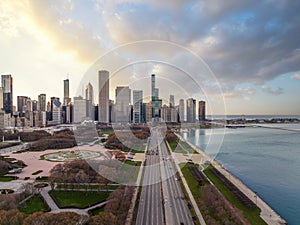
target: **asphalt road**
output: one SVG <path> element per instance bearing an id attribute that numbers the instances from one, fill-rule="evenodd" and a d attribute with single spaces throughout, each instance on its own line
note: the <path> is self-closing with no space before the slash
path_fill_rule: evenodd
<path id="1" fill-rule="evenodd" d="M 144 174 L 143 185 L 141 193 L 138 213 L 136 223 L 136 225 L 158 225 L 163 224 L 170 225 L 168 224 L 177 225 L 193 225 L 194 223 L 185 198 L 179 183 L 176 177 L 176 173 L 171 156 L 163 139 L 164 138 L 159 128 L 152 129 L 146 159 L 146 164 Z"/>

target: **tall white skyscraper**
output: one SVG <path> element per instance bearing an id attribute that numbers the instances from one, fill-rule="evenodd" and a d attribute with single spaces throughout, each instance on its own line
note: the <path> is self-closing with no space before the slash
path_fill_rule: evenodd
<path id="1" fill-rule="evenodd" d="M 185 100 L 181 99 L 179 101 L 178 111 L 179 109 L 179 120 L 180 122 L 184 122 L 185 121 L 184 106 L 184 101 Z"/>
<path id="2" fill-rule="evenodd" d="M 131 99 L 131 88 L 130 90 L 128 86 L 124 87 L 117 87 L 116 90 L 116 101 L 115 110 L 116 122 L 126 122 L 126 123 L 130 122 L 131 112 L 131 105 L 130 107 Z"/>
<path id="3" fill-rule="evenodd" d="M 109 72 L 105 70 L 100 70 L 98 74 L 98 81 L 99 95 L 98 100 L 99 98 L 99 122 L 108 123 L 109 121 Z"/>
<path id="4" fill-rule="evenodd" d="M 141 90 L 133 90 L 133 110 L 134 118 L 133 116 L 134 123 L 141 123 L 142 117 L 142 107 L 143 95 L 143 91 Z"/>
<path id="5" fill-rule="evenodd" d="M 74 116 L 73 121 L 74 123 L 78 123 L 84 121 L 87 117 L 87 100 L 82 98 L 81 96 L 77 97 L 74 97 L 74 106 L 73 104 L 74 110 Z"/>
<path id="6" fill-rule="evenodd" d="M 174 108 L 175 106 L 175 104 L 174 95 L 170 95 L 169 106 L 170 108 Z"/>

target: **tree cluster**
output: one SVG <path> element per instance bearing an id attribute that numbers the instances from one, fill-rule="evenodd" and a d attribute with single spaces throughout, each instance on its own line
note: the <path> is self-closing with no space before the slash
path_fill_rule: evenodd
<path id="1" fill-rule="evenodd" d="M 129 131 L 127 132 L 120 132 L 117 134 L 114 133 L 109 135 L 109 136 L 106 142 L 105 147 L 109 149 L 117 149 L 124 150 L 130 148 L 128 149 L 133 149 L 135 146 L 142 145 L 144 144 L 146 140 L 150 135 L 150 133 L 145 131 L 136 131 L 132 132 L 132 134 L 137 138 L 132 139 L 128 139 L 130 133 L 131 135 L 131 132 Z"/>
<path id="2" fill-rule="evenodd" d="M 207 186 L 201 186 L 202 198 L 198 199 L 200 207 L 200 210 L 207 224 L 214 225 L 221 225 L 219 224 L 226 225 L 250 225 L 248 222 L 238 210 L 232 207 L 230 203 L 227 201 L 223 195 L 219 193 L 215 187 L 211 185 Z"/>
<path id="3" fill-rule="evenodd" d="M 5 140 L 18 140 L 18 137 L 20 137 L 21 141 L 25 142 L 29 142 L 36 141 L 40 139 L 45 138 L 50 136 L 52 135 L 45 131 L 41 131 L 23 132 L 18 132 L 18 131 L 14 133 L 9 132 L 5 132 L 2 130 L 0 130 L 0 137 L 4 136 Z"/>
<path id="4" fill-rule="evenodd" d="M 84 160 L 74 160 L 76 161 L 67 162 L 62 164 L 58 164 L 56 165 L 51 169 L 49 178 L 50 184 L 57 183 L 91 183 L 97 181 L 98 177 L 98 175 L 96 171 Z"/>
<path id="5" fill-rule="evenodd" d="M 58 132 L 57 132 L 52 135 L 54 136 L 48 136 L 40 139 L 30 144 L 30 150 L 33 151 L 40 151 L 48 149 L 58 149 L 71 148 L 77 145 L 77 144 L 72 131 L 66 130 Z"/>
<path id="6" fill-rule="evenodd" d="M 175 133 L 170 130 L 167 130 L 165 137 L 166 141 L 169 142 L 178 142 L 178 137 L 174 134 Z"/>
<path id="7" fill-rule="evenodd" d="M 120 188 L 113 192 L 107 200 L 108 200 L 108 202 L 105 207 L 105 211 L 98 214 L 98 215 L 91 217 L 90 222 L 89 220 L 88 225 L 94 225 L 98 224 L 103 225 L 121 225 L 125 224 L 129 208 L 130 208 L 132 198 L 134 191 L 134 187 L 122 186 Z"/>
<path id="8" fill-rule="evenodd" d="M 0 213 L 0 225 L 54 225 L 58 225 L 56 224 L 65 225 L 69 225 L 74 224 L 81 225 L 86 224 L 87 219 L 88 220 L 87 216 L 78 215 L 78 214 L 71 212 L 63 212 L 55 214 L 51 213 L 43 213 L 39 212 L 28 215 L 25 214 L 16 210 L 8 210 L 10 211 L 1 210 Z"/>

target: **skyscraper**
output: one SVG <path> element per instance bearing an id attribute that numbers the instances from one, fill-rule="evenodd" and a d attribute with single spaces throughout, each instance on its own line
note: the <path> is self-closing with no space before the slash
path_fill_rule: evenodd
<path id="1" fill-rule="evenodd" d="M 86 101 L 87 100 L 91 101 L 92 105 L 94 102 L 94 93 L 92 83 L 91 85 L 90 81 L 86 87 L 85 92 Z"/>
<path id="2" fill-rule="evenodd" d="M 187 115 L 187 122 L 192 123 L 194 123 L 196 118 L 196 100 L 192 98 L 188 98 L 186 102 L 187 102 L 186 105 L 187 111 L 186 109 Z"/>
<path id="3" fill-rule="evenodd" d="M 109 72 L 105 70 L 100 70 L 98 74 L 98 81 L 99 95 L 98 100 L 99 98 L 99 113 L 98 111 L 99 117 L 99 122 L 106 123 L 110 122 L 109 121 Z"/>
<path id="4" fill-rule="evenodd" d="M 69 96 L 69 79 L 67 79 L 63 81 L 64 85 L 64 94 L 63 103 L 64 105 L 68 105 L 69 102 L 71 102 L 71 100 Z"/>
<path id="5" fill-rule="evenodd" d="M 40 111 L 46 111 L 46 94 L 41 94 L 38 96 L 38 100 Z"/>
<path id="6" fill-rule="evenodd" d="M 3 109 L 3 87 L 0 87 L 0 110 Z"/>
<path id="7" fill-rule="evenodd" d="M 81 96 L 77 97 L 74 97 L 74 118 L 73 122 L 76 123 L 77 123 L 81 122 L 85 120 L 87 116 L 87 100 L 82 98 Z"/>
<path id="8" fill-rule="evenodd" d="M 130 120 L 131 114 L 130 115 L 131 106 L 130 108 L 131 98 L 131 88 L 130 90 L 128 86 L 124 87 L 117 87 L 115 91 L 116 97 L 115 113 L 116 117 L 116 122 L 126 122 L 126 123 L 130 122 L 131 118 Z"/>
<path id="9" fill-rule="evenodd" d="M 155 74 L 152 74 L 151 77 L 151 92 L 152 110 L 152 118 L 159 118 L 160 116 L 160 110 L 162 105 L 162 101 L 163 100 L 159 99 L 159 89 L 155 87 Z"/>
<path id="10" fill-rule="evenodd" d="M 151 101 L 154 101 L 155 99 L 155 74 L 152 74 L 151 77 Z"/>
<path id="11" fill-rule="evenodd" d="M 3 108 L 5 112 L 5 113 L 9 113 L 12 114 L 13 112 L 13 78 L 10 76 L 12 75 L 2 75 L 1 78 L 2 78 L 3 96 Z"/>
<path id="12" fill-rule="evenodd" d="M 93 87 L 90 82 L 89 82 L 87 86 L 86 87 L 85 92 L 85 96 L 87 103 L 87 116 L 92 119 L 95 119 L 94 112 L 94 98 Z"/>
<path id="13" fill-rule="evenodd" d="M 205 101 L 199 101 L 198 108 L 198 115 L 199 121 L 204 121 L 206 118 L 206 105 Z"/>
<path id="14" fill-rule="evenodd" d="M 142 121 L 142 107 L 143 95 L 143 91 L 141 90 L 133 90 L 133 109 L 134 117 L 133 119 L 134 123 L 141 123 Z"/>
<path id="15" fill-rule="evenodd" d="M 175 104 L 174 95 L 170 95 L 169 106 L 170 108 L 174 108 L 175 106 Z"/>
<path id="16" fill-rule="evenodd" d="M 54 98 L 52 104 L 52 124 L 61 124 L 61 122 L 62 116 L 61 118 L 62 112 L 61 114 L 62 110 L 61 105 L 62 105 L 60 101 L 59 102 L 59 98 Z"/>
<path id="17" fill-rule="evenodd" d="M 20 113 L 21 117 L 24 112 L 25 114 L 27 101 L 29 98 L 26 96 L 17 96 L 17 111 Z"/>
<path id="18" fill-rule="evenodd" d="M 184 122 L 185 121 L 184 106 L 184 101 L 185 100 L 181 99 L 179 101 L 179 108 L 178 106 L 179 110 L 179 122 Z"/>

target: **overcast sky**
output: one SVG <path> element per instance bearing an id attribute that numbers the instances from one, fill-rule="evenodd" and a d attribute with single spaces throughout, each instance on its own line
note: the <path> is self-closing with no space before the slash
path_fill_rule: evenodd
<path id="1" fill-rule="evenodd" d="M 111 84 L 111 98 L 114 99 L 114 89 L 116 85 L 130 85 L 132 89 L 143 89 L 146 97 L 150 93 L 150 73 L 156 73 L 158 86 L 164 99 L 173 92 L 177 105 L 179 98 L 193 97 L 208 100 L 211 96 L 223 93 L 227 114 L 289 114 L 300 115 L 300 0 L 267 0 L 263 1 L 217 0 L 107 0 L 80 1 L 64 0 L 58 1 L 0 0 L 0 74 L 12 74 L 14 81 L 14 102 L 18 95 L 30 96 L 34 100 L 41 93 L 46 93 L 48 99 L 52 96 L 63 97 L 63 79 L 69 76 L 72 97 L 81 93 L 87 81 L 92 81 L 97 96 L 96 72 L 90 75 L 91 68 L 101 69 L 116 66 Z M 106 62 L 111 65 L 101 64 L 101 58 L 110 55 Z M 152 45 L 142 40 L 161 41 L 156 45 Z M 216 108 L 214 114 L 224 113 Z M 119 64 L 117 56 L 123 58 Z"/>

